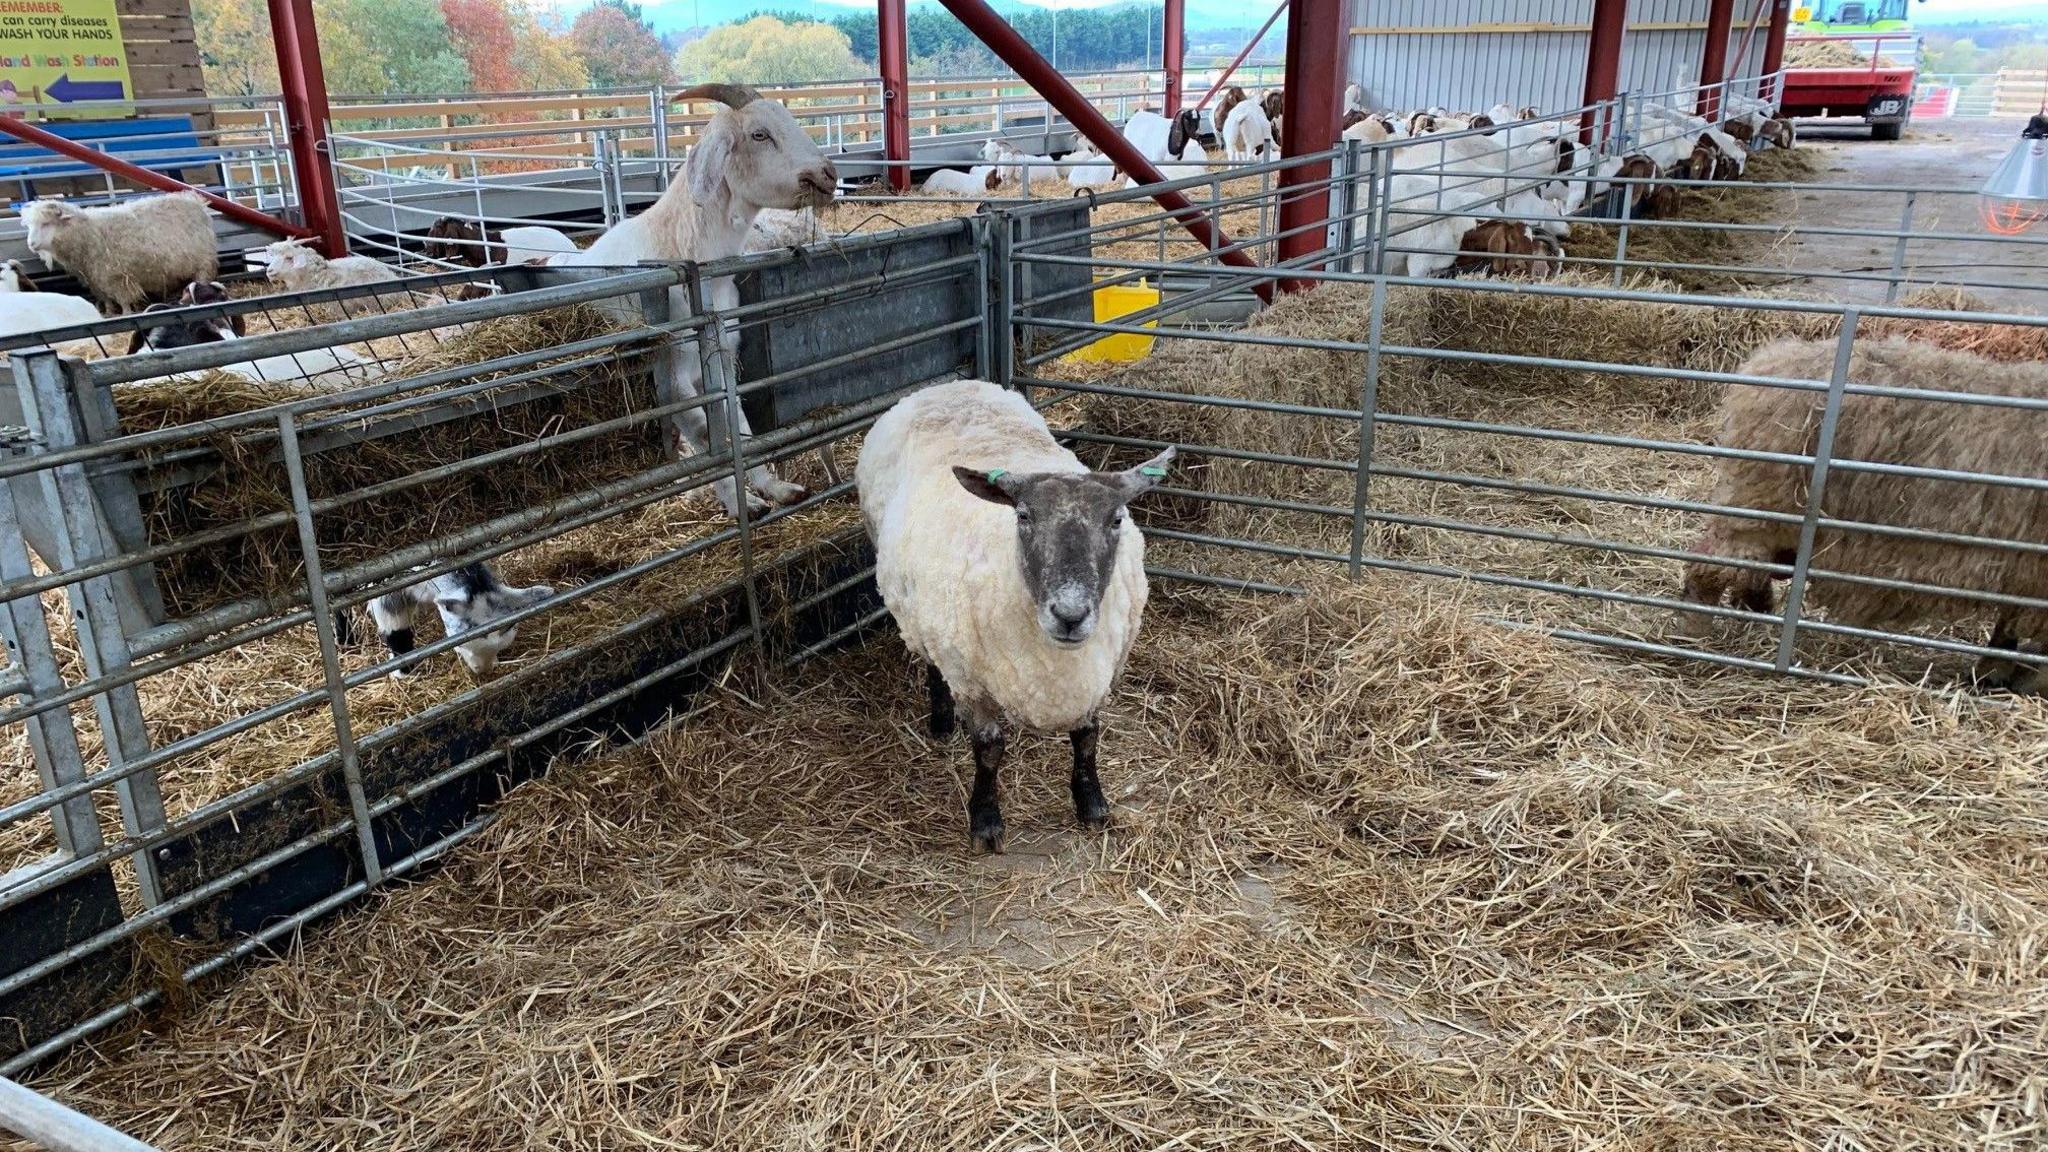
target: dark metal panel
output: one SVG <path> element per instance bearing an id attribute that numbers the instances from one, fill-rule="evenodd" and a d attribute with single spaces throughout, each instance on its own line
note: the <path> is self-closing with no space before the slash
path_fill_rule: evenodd
<path id="1" fill-rule="evenodd" d="M 0 999 L 0 1055 L 12 1056 L 125 999 L 141 962 L 139 951 L 131 940 L 85 957 Z M 13 974 L 118 925 L 124 919 L 111 871 L 103 867 L 86 873 L 0 913 L 0 974 Z"/>
<path id="2" fill-rule="evenodd" d="M 883 343 L 977 316 L 976 266 L 970 264 L 940 278 L 916 271 L 925 265 L 974 252 L 973 226 L 963 222 L 956 231 L 839 253 L 826 246 L 806 250 L 807 259 L 736 276 L 741 304 L 752 306 L 866 278 L 884 277 L 878 287 L 823 304 L 783 310 L 765 323 L 751 324 L 741 332 L 739 365 L 742 382 L 795 371 Z M 855 403 L 956 370 L 972 361 L 978 335 L 971 329 L 914 344 L 891 356 L 867 358 L 812 373 L 747 396 L 744 405 L 755 432 L 783 427 L 821 408 Z M 888 281 L 892 269 L 923 282 L 908 286 Z"/>

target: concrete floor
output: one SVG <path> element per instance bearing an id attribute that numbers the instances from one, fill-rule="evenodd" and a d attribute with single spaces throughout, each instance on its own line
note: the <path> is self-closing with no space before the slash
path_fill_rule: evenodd
<path id="1" fill-rule="evenodd" d="M 1991 234 L 1980 220 L 1976 191 L 2019 137 L 2024 120 L 1944 119 L 1914 123 L 1900 142 L 1872 141 L 1866 127 L 1847 122 L 1801 125 L 1800 146 L 1818 153 L 1825 165 L 1818 182 L 1921 189 L 1914 202 L 1911 231 L 1952 233 L 1969 239 L 1913 239 L 1907 245 L 1902 265 L 1915 282 L 1973 282 L 1968 291 L 2001 308 L 2048 314 L 2048 221 L 2014 241 Z M 1904 191 L 1801 191 L 1792 235 L 1781 252 L 1784 265 L 1814 270 L 1812 284 L 1845 301 L 1885 302 L 1888 286 L 1884 282 L 1831 279 L 1825 271 L 1885 276 L 1894 264 L 1896 239 L 1877 235 L 1810 235 L 1796 231 L 1803 226 L 1898 231 L 1905 205 Z"/>

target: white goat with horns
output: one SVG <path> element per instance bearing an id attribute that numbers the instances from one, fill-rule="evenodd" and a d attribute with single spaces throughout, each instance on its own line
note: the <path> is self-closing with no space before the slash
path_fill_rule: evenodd
<path id="1" fill-rule="evenodd" d="M 676 94 L 677 101 L 710 100 L 726 105 L 713 114 L 688 157 L 683 174 L 647 211 L 608 230 L 588 250 L 551 259 L 554 264 L 629 267 L 645 262 L 710 262 L 742 255 L 754 219 L 764 209 L 794 210 L 829 205 L 835 196 L 837 172 L 785 106 L 738 84 L 703 84 Z M 694 340 L 686 340 L 671 358 L 671 377 L 677 397 L 700 396 L 703 364 Z M 807 494 L 763 464 L 747 471 L 752 492 L 776 504 L 794 504 Z M 704 408 L 685 409 L 678 417 L 682 438 L 695 453 L 709 451 L 708 421 Z M 705 282 L 705 308 L 727 314 L 738 306 L 738 290 L 729 275 Z M 731 477 L 714 482 L 714 490 L 728 511 L 737 516 L 740 496 Z M 730 327 L 718 334 L 719 352 L 733 368 L 738 335 Z M 671 312 L 679 317 L 689 312 L 685 291 L 670 289 Z M 610 307 L 626 322 L 639 321 L 632 304 L 621 300 Z M 743 412 L 736 419 L 741 436 L 752 435 Z"/>

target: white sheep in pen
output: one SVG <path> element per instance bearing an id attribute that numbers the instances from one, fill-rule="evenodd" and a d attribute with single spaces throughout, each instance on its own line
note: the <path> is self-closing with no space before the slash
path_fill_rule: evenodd
<path id="1" fill-rule="evenodd" d="M 1101 827 L 1110 815 L 1096 771 L 1098 709 L 1118 679 L 1138 631 L 1147 596 L 1142 536 L 1124 506 L 1159 483 L 1175 453 L 1170 447 L 1140 467 L 1120 472 L 1091 472 L 1054 440 L 1043 418 L 1023 396 L 982 380 L 929 386 L 898 403 L 876 422 L 862 446 L 856 474 L 863 518 L 877 555 L 877 584 L 908 648 L 927 662 L 932 734 L 942 739 L 953 732 L 955 700 L 965 710 L 977 769 L 969 809 L 971 839 L 981 849 L 1000 852 L 1004 829 L 997 795 L 1006 724 L 1070 734 L 1073 752 L 1071 788 L 1077 818 L 1087 827 Z"/>
<path id="2" fill-rule="evenodd" d="M 80 208 L 58 200 L 37 200 L 22 209 L 28 247 L 48 265 L 72 272 L 92 297 L 121 311 L 137 310 L 152 302 L 173 299 L 190 281 L 211 279 L 217 271 L 218 258 L 210 214 L 198 194 L 188 192 L 153 196 L 102 207 Z"/>
<path id="3" fill-rule="evenodd" d="M 19 262 L 11 260 L 0 266 L 0 337 L 93 323 L 104 318 L 89 300 L 66 294 L 40 291 Z"/>
<path id="4" fill-rule="evenodd" d="M 396 281 L 400 277 L 396 270 L 370 256 L 354 255 L 330 259 L 308 246 L 313 242 L 304 238 L 271 243 L 256 260 L 264 266 L 267 279 L 293 292 L 347 287 Z"/>
<path id="5" fill-rule="evenodd" d="M 745 245 L 745 252 L 756 253 L 803 246 L 829 237 L 813 213 L 808 210 L 763 209 L 751 223 Z"/>
<path id="6" fill-rule="evenodd" d="M 921 190 L 929 194 L 981 197 L 997 189 L 1001 181 L 1000 173 L 996 165 L 979 165 L 965 172 L 951 169 L 941 169 L 930 174 L 922 183 Z"/>
<path id="7" fill-rule="evenodd" d="M 686 162 L 682 180 L 675 181 L 647 211 L 606 231 L 588 250 L 555 258 L 556 264 L 629 268 L 644 261 L 717 261 L 744 253 L 753 222 L 763 209 L 795 210 L 830 205 L 836 193 L 837 171 L 785 106 L 738 85 L 706 84 L 678 93 L 677 100 L 711 100 L 725 105 L 706 123 Z M 694 338 L 686 338 L 670 359 L 674 390 L 681 397 L 700 396 L 703 366 Z M 751 489 L 777 504 L 793 504 L 807 495 L 804 488 L 781 479 L 764 464 L 747 471 Z M 709 451 L 708 419 L 702 406 L 685 410 L 677 418 L 684 441 L 696 452 Z M 729 276 L 706 281 L 706 307 L 726 313 L 738 306 L 738 289 Z M 714 481 L 714 491 L 729 512 L 738 515 L 740 496 L 731 477 Z M 605 309 L 622 322 L 638 323 L 636 303 L 612 300 Z M 730 364 L 735 358 L 736 332 L 719 332 L 720 350 Z M 677 317 L 689 313 L 686 292 L 670 289 L 670 306 Z M 741 436 L 752 435 L 743 412 L 736 419 Z"/>

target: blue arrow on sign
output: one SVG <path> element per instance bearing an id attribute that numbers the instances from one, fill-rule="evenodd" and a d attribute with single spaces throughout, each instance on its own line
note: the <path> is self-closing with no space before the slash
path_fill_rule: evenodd
<path id="1" fill-rule="evenodd" d="M 121 100 L 125 94 L 124 84 L 120 81 L 72 81 L 66 73 L 44 87 L 45 94 L 55 101 L 62 102 Z"/>

